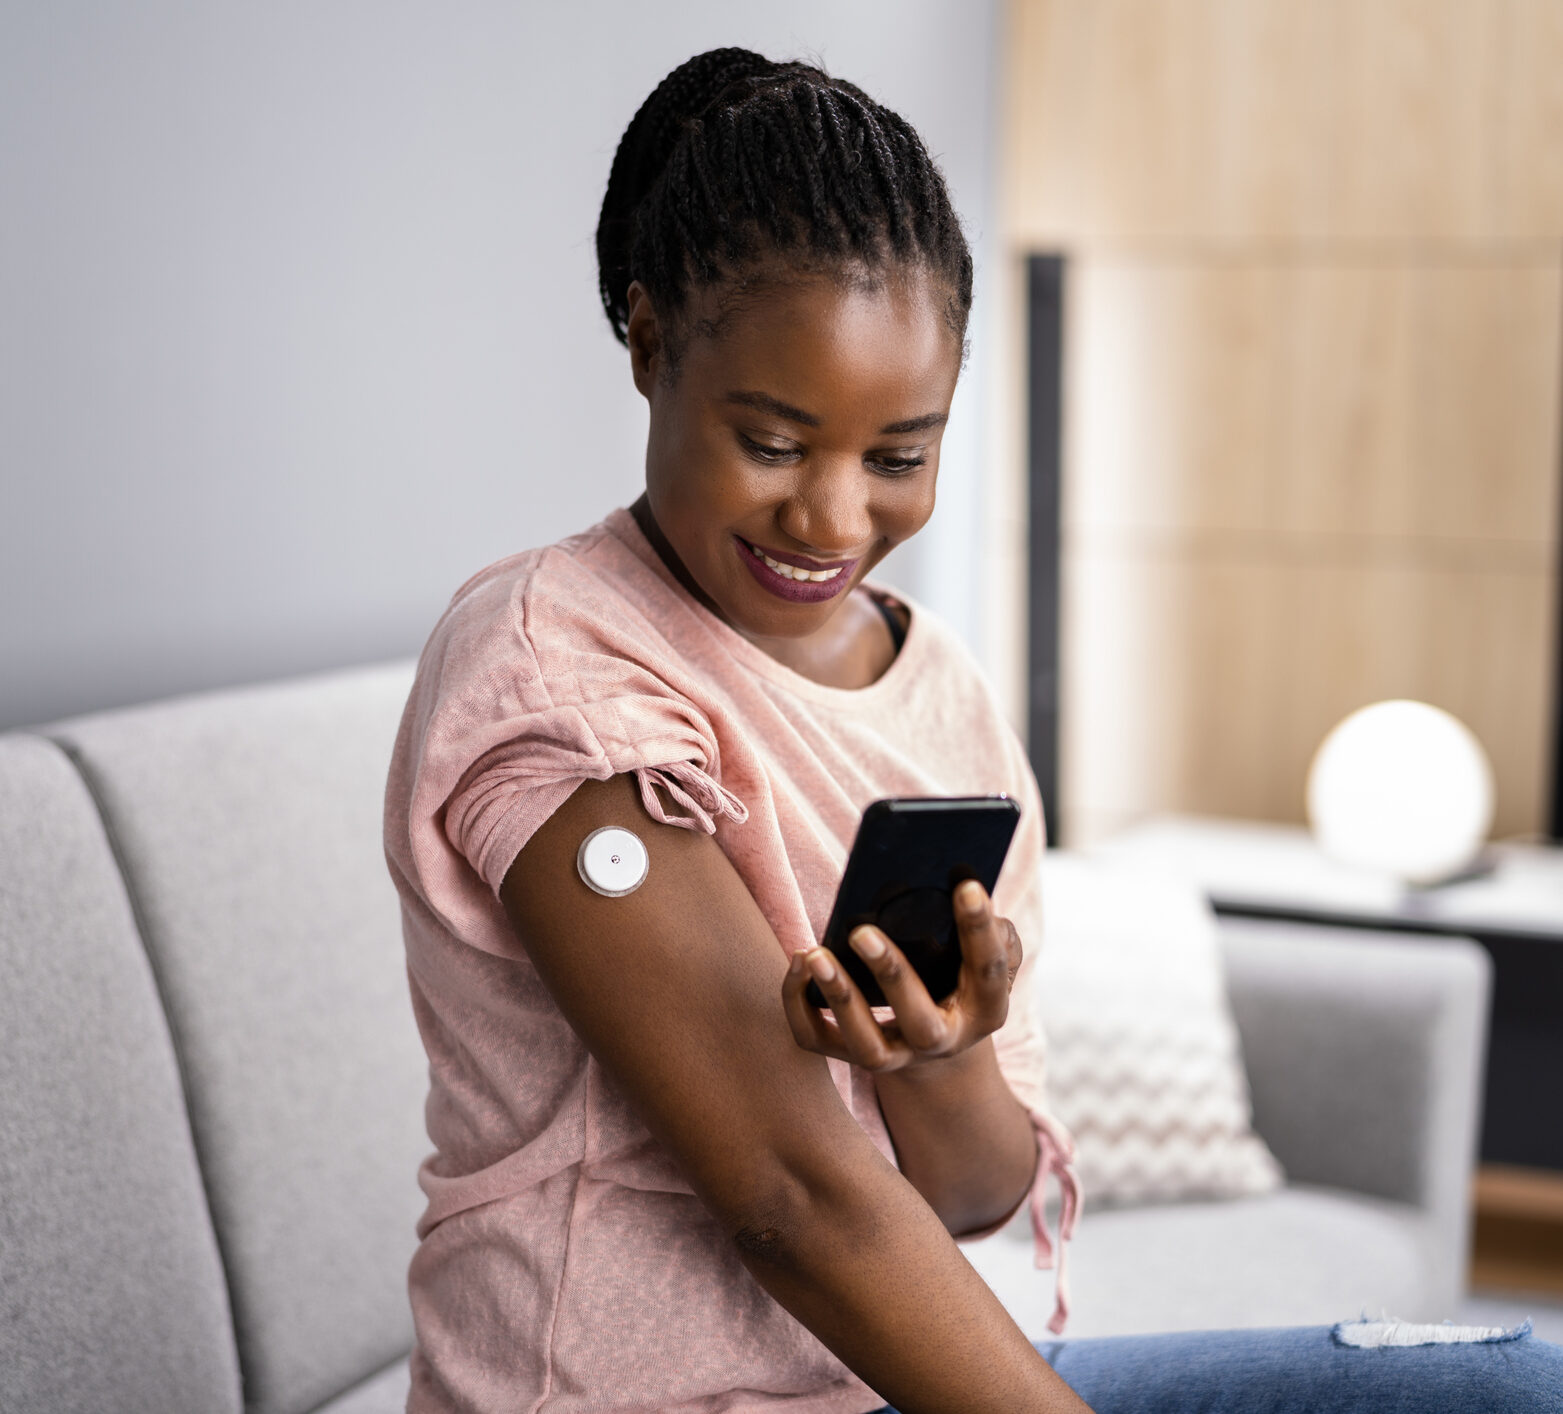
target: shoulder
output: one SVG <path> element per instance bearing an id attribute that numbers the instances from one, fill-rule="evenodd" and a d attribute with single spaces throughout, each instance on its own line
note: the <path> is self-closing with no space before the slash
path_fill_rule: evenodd
<path id="1" fill-rule="evenodd" d="M 471 688 L 488 695 L 507 683 L 511 690 L 529 682 L 567 695 L 580 684 L 579 660 L 596 657 L 649 659 L 658 656 L 655 627 L 675 593 L 613 532 L 611 519 L 557 543 L 509 556 L 478 571 L 457 590 L 431 634 L 420 659 L 418 679 L 444 698 Z"/>
<path id="2" fill-rule="evenodd" d="M 657 625 L 677 609 L 677 594 L 607 522 L 578 536 L 496 562 L 473 576 L 457 592 L 423 650 L 393 757 L 387 801 L 388 830 L 398 845 L 409 830 L 441 850 L 447 841 L 496 890 L 515 854 L 538 826 L 581 781 L 669 767 L 706 816 L 743 814 L 716 786 L 717 747 L 708 717 L 698 704 L 675 651 Z M 700 772 L 704 794 L 690 782 Z"/>
<path id="3" fill-rule="evenodd" d="M 712 753 L 691 751 L 688 742 L 710 736 L 705 716 L 695 702 L 701 693 L 666 630 L 684 609 L 678 588 L 659 574 L 624 536 L 614 533 L 613 517 L 578 536 L 498 561 L 475 574 L 457 592 L 423 648 L 398 749 L 426 763 L 437 756 L 458 772 L 501 744 L 538 765 L 545 758 L 557 765 L 567 754 L 583 774 L 601 775 L 646 764 L 647 752 L 685 760 Z"/>
<path id="4" fill-rule="evenodd" d="M 578 603 L 580 590 L 591 589 L 593 599 L 613 596 L 611 565 L 606 576 L 599 561 L 606 527 L 600 525 L 561 541 L 510 555 L 477 571 L 456 590 L 430 637 L 431 645 L 476 634 L 526 634 L 525 611 L 531 602 L 553 599 L 563 611 Z"/>

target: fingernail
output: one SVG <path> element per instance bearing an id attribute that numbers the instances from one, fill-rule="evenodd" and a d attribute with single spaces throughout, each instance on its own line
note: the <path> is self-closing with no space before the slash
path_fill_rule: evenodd
<path id="1" fill-rule="evenodd" d="M 800 950 L 790 954 L 789 963 L 789 972 L 793 975 L 799 974 L 802 970 L 804 966 L 804 953 Z"/>
<path id="2" fill-rule="evenodd" d="M 983 893 L 979 884 L 971 880 L 967 880 L 961 884 L 957 890 L 957 901 L 966 912 L 979 912 L 983 905 Z"/>
<path id="3" fill-rule="evenodd" d="M 876 960 L 886 952 L 885 944 L 877 932 L 863 926 L 852 933 L 850 940 L 855 951 L 866 960 Z"/>
<path id="4" fill-rule="evenodd" d="M 816 948 L 807 956 L 807 964 L 815 979 L 822 983 L 828 983 L 834 980 L 836 975 L 836 968 L 831 958 L 829 951 L 823 948 Z"/>

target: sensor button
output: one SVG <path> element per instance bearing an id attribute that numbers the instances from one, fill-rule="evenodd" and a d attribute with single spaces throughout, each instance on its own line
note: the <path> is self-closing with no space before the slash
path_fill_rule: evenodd
<path id="1" fill-rule="evenodd" d="M 589 888 L 605 897 L 620 897 L 633 892 L 643 883 L 649 868 L 649 853 L 639 837 L 629 830 L 619 827 L 603 827 L 591 833 L 583 842 L 578 853 L 577 864 L 579 875 Z"/>

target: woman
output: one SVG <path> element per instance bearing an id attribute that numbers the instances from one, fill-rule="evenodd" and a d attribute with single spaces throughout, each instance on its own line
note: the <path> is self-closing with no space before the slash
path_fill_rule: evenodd
<path id="1" fill-rule="evenodd" d="M 966 655 L 937 620 L 865 581 L 875 564 L 927 522 L 971 299 L 971 259 L 935 164 L 905 121 L 817 69 L 719 49 L 669 74 L 632 120 L 614 161 L 598 235 L 603 303 L 650 410 L 645 496 L 579 537 L 490 566 L 459 591 L 426 647 L 397 745 L 387 802 L 387 853 L 402 897 L 413 1004 L 431 1060 L 429 1198 L 410 1279 L 418 1336 L 410 1410 L 703 1410 L 1079 1410 L 1087 1406 L 1019 1331 L 960 1254 L 954 1238 L 992 1230 L 1054 1174 L 1074 1210 L 1067 1138 L 1042 1113 L 1040 1041 L 1030 1027 L 1021 939 L 1036 940 L 1042 817 L 1025 758 Z M 816 947 L 862 807 L 879 796 L 996 793 L 1020 800 L 1024 821 L 993 899 L 967 884 L 956 899 L 965 966 L 955 995 L 936 1005 L 886 937 L 866 928 L 850 939 L 894 1007 L 883 1025 L 828 953 Z M 1083 1341 L 1048 1353 L 1101 1408 L 1151 1408 L 1167 1392 L 1199 1392 L 1186 1341 L 1167 1359 L 1142 1342 L 1103 1361 Z M 644 883 L 621 897 L 594 892 L 576 867 L 581 842 L 606 825 L 635 832 L 650 858 Z M 806 1002 L 811 979 L 831 1004 L 828 1018 Z"/>

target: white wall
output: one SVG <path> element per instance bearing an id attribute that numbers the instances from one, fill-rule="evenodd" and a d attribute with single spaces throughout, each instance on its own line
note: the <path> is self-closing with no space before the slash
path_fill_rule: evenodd
<path id="1" fill-rule="evenodd" d="M 0 9 L 0 727 L 207 686 L 415 652 L 455 586 L 490 559 L 582 528 L 638 491 L 645 416 L 596 300 L 593 230 L 613 148 L 633 111 L 666 70 L 700 49 L 733 42 L 778 55 L 811 54 L 907 114 L 940 156 L 982 257 L 991 233 L 995 0 L 797 0 L 786 7 L 746 0 L 657 5 L 304 0 L 255 6 L 47 2 Z M 890 575 L 946 612 L 974 640 L 984 338 L 980 312 L 974 356 L 949 434 L 939 515 Z"/>

